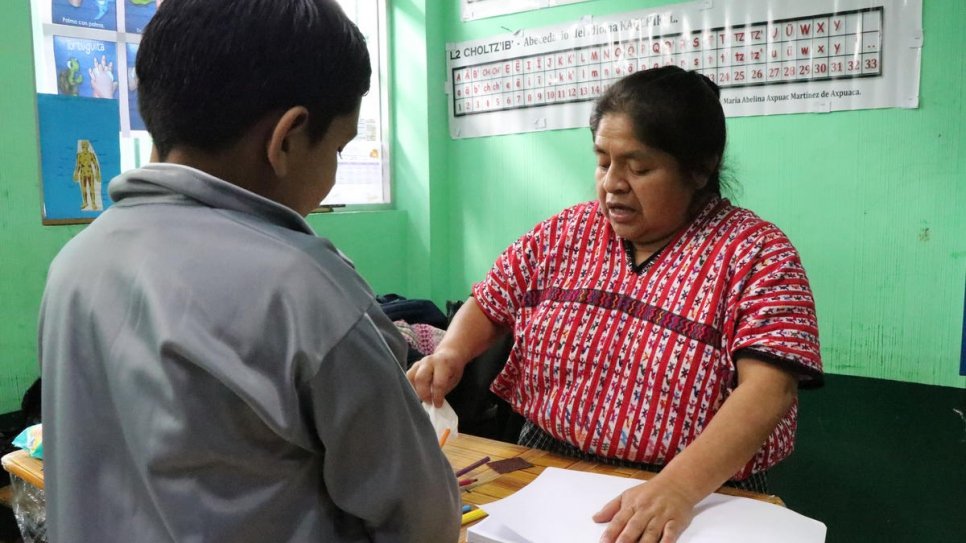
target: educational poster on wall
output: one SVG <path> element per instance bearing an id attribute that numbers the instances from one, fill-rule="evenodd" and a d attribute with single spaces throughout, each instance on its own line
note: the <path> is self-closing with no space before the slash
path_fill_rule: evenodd
<path id="1" fill-rule="evenodd" d="M 125 27 L 127 32 L 131 33 L 142 34 L 147 24 L 156 12 L 157 8 L 164 0 L 125 0 L 124 4 L 125 18 Z"/>
<path id="2" fill-rule="evenodd" d="M 115 0 L 51 0 L 52 23 L 104 30 L 117 30 L 117 16 Z"/>
<path id="3" fill-rule="evenodd" d="M 463 138 L 569 128 L 586 127 L 593 102 L 613 82 L 633 72 L 671 64 L 704 74 L 719 85 L 724 113 L 730 117 L 898 107 L 918 108 L 922 30 L 922 0 L 749 0 L 739 3 L 707 0 L 600 17 L 587 16 L 567 24 L 517 31 L 486 39 L 447 44 L 447 86 L 451 138 Z"/>
<path id="4" fill-rule="evenodd" d="M 120 129 L 121 167 L 125 170 L 139 167 L 150 160 L 152 142 L 139 111 L 139 84 L 136 74 L 136 58 L 143 32 L 166 0 L 29 0 L 33 40 L 35 84 L 38 93 L 85 97 L 113 98 L 119 102 L 118 112 Z M 371 84 L 373 90 L 362 100 L 359 136 L 343 150 L 336 186 L 326 199 L 325 205 L 364 204 L 384 204 L 389 198 L 389 170 L 384 151 L 386 143 L 382 124 L 386 109 L 379 70 L 374 69 L 382 62 L 379 43 L 383 40 L 384 12 L 373 8 L 376 0 L 338 0 L 367 38 L 370 58 L 374 67 Z"/>
<path id="5" fill-rule="evenodd" d="M 111 0 L 105 4 L 107 10 L 116 16 L 116 30 L 60 24 L 64 17 L 57 11 L 89 9 L 100 0 L 31 0 L 32 18 L 34 30 L 35 70 L 37 92 L 120 99 L 120 123 L 123 134 L 129 144 L 124 146 L 126 162 L 130 163 L 131 151 L 142 145 L 137 140 L 147 138 L 144 124 L 138 111 L 135 69 L 135 57 L 144 28 L 156 13 L 163 0 Z M 141 160 L 134 156 L 133 162 L 138 165 Z"/>
<path id="6" fill-rule="evenodd" d="M 40 140 L 43 224 L 64 224 L 90 222 L 111 204 L 107 190 L 109 181 L 120 174 L 120 159 L 118 101 L 72 96 L 38 94 L 37 99 Z"/>
<path id="7" fill-rule="evenodd" d="M 477 19 L 539 9 L 548 7 L 589 1 L 587 0 L 462 0 L 461 16 L 463 21 L 467 21 Z"/>
<path id="8" fill-rule="evenodd" d="M 116 98 L 118 85 L 115 68 L 117 57 L 116 43 L 88 39 L 54 36 L 53 41 L 55 63 L 57 67 L 57 94 L 112 99 Z"/>

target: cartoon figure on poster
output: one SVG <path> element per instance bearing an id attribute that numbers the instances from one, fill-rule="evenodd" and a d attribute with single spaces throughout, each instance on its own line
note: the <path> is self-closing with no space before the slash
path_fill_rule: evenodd
<path id="1" fill-rule="evenodd" d="M 98 40 L 54 36 L 54 58 L 57 69 L 57 80 L 58 94 L 99 98 L 115 98 L 118 86 L 115 70 L 115 63 L 117 56 L 117 44 Z"/>
<path id="2" fill-rule="evenodd" d="M 58 73 L 58 93 L 68 95 L 75 96 L 79 95 L 80 85 L 84 80 L 83 76 L 80 72 L 80 63 L 76 57 L 69 57 Z"/>
<path id="3" fill-rule="evenodd" d="M 130 130 L 147 130 L 139 111 L 138 84 L 138 80 L 135 67 L 138 48 L 138 44 L 126 43 L 127 59 L 128 105 L 130 125 Z"/>
<path id="4" fill-rule="evenodd" d="M 120 174 L 120 126 L 117 100 L 46 94 L 38 94 L 38 108 L 43 196 L 43 216 L 45 223 L 88 222 L 110 206 L 108 191 L 109 181 Z"/>
<path id="5" fill-rule="evenodd" d="M 125 27 L 127 32 L 140 34 L 143 33 L 144 28 L 153 16 L 157 9 L 161 5 L 163 0 L 125 0 Z"/>
<path id="6" fill-rule="evenodd" d="M 103 211 L 103 203 L 100 196 L 102 181 L 100 165 L 97 155 L 89 140 L 83 139 L 77 141 L 77 153 L 73 178 L 74 182 L 79 184 L 81 195 L 81 210 L 94 211 Z"/>
<path id="7" fill-rule="evenodd" d="M 59 24 L 106 30 L 117 30 L 117 21 L 115 0 L 51 0 L 52 14 L 52 23 Z"/>

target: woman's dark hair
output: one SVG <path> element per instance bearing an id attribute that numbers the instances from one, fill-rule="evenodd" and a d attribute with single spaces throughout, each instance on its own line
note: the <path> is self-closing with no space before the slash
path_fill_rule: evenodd
<path id="1" fill-rule="evenodd" d="M 721 164 L 726 140 L 725 117 L 720 103 L 718 86 L 702 75 L 672 65 L 636 72 L 619 80 L 610 87 L 596 101 L 590 120 L 591 131 L 595 137 L 601 119 L 607 114 L 625 114 L 631 119 L 637 139 L 646 145 L 667 153 L 675 158 L 684 173 L 708 175 L 708 182 L 701 192 L 721 195 Z"/>
<path id="2" fill-rule="evenodd" d="M 212 152 L 227 148 L 268 113 L 302 105 L 309 111 L 308 130 L 313 141 L 323 136 L 334 118 L 353 112 L 369 89 L 371 68 L 364 37 L 334 0 L 165 0 L 145 29 L 136 60 L 140 112 L 162 160 L 176 144 Z"/>

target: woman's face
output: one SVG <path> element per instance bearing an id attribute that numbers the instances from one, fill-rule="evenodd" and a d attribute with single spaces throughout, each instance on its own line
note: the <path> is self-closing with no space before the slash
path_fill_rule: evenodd
<path id="1" fill-rule="evenodd" d="M 676 160 L 671 155 L 643 144 L 635 136 L 631 119 L 623 114 L 606 114 L 599 122 L 594 142 L 594 150 L 597 158 L 596 187 L 602 210 L 617 234 L 633 243 L 638 252 L 650 253 L 662 247 L 691 220 L 689 212 L 693 198 L 703 184 L 682 173 Z"/>

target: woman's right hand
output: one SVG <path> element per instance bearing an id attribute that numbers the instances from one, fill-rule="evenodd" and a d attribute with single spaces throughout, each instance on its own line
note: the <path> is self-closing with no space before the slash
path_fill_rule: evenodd
<path id="1" fill-rule="evenodd" d="M 491 321 L 483 312 L 475 299 L 471 295 L 460 308 L 450 324 L 442 340 L 433 353 L 414 363 L 407 372 L 407 377 L 421 400 L 432 403 L 437 407 L 442 406 L 446 396 L 459 382 L 463 375 L 465 366 L 478 355 L 486 350 L 505 330 Z"/>
<path id="2" fill-rule="evenodd" d="M 446 395 L 457 385 L 463 374 L 464 368 L 468 360 L 463 360 L 456 354 L 446 349 L 438 348 L 434 353 L 414 363 L 407 372 L 407 377 L 413 386 L 417 394 L 422 401 L 431 402 L 438 408 L 442 405 Z"/>

